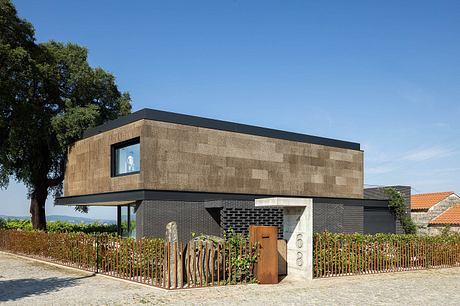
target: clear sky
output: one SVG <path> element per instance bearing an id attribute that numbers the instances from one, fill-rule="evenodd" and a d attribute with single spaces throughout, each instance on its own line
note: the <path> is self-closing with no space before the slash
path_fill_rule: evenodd
<path id="1" fill-rule="evenodd" d="M 460 115 L 460 1 L 408 1 L 174 1 L 45 1 L 15 0 L 20 15 L 34 24 L 38 41 L 55 40 L 78 43 L 88 48 L 90 63 L 114 73 L 121 90 L 130 92 L 135 110 L 146 107 L 359 142 L 365 152 L 365 183 L 371 185 L 403 184 L 413 186 L 413 192 L 460 191 Z M 12 183 L 7 191 L 0 191 L 0 214 L 28 215 L 28 202 L 23 185 Z M 92 209 L 89 217 L 115 217 L 115 209 Z M 47 207 L 47 214 L 72 214 L 72 208 L 54 208 L 51 200 Z"/>

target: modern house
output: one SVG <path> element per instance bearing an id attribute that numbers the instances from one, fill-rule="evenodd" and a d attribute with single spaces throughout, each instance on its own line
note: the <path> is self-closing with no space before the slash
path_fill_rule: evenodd
<path id="1" fill-rule="evenodd" d="M 440 234 L 444 228 L 449 227 L 449 231 L 460 232 L 460 197 L 453 192 L 440 192 L 436 193 L 418 194 L 412 196 L 411 203 L 411 216 L 418 228 L 418 232 L 422 234 L 435 235 Z"/>
<path id="2" fill-rule="evenodd" d="M 254 207 L 255 199 L 271 197 L 296 197 L 313 199 L 313 231 L 352 232 L 368 233 L 397 231 L 397 223 L 389 210 L 387 199 L 364 199 L 363 176 L 363 152 L 358 143 L 344 141 L 179 114 L 148 109 L 144 109 L 89 130 L 69 148 L 67 167 L 64 183 L 64 196 L 56 200 L 57 205 L 117 206 L 118 212 L 118 224 L 122 222 L 122 209 L 128 211 L 127 217 L 136 221 L 136 237 L 150 236 L 163 237 L 166 224 L 171 221 L 177 221 L 180 239 L 187 240 L 192 232 L 219 235 L 229 227 L 245 233 L 249 224 L 277 225 L 282 233 L 283 214 L 280 209 Z"/>

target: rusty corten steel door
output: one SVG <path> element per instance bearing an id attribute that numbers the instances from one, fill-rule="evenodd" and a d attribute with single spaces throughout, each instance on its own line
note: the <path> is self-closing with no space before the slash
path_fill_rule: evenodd
<path id="1" fill-rule="evenodd" d="M 255 242 L 259 242 L 259 257 L 255 269 L 255 275 L 260 284 L 274 284 L 278 283 L 278 262 L 277 239 L 278 230 L 276 226 L 261 226 L 249 225 L 249 232 L 251 243 Z"/>

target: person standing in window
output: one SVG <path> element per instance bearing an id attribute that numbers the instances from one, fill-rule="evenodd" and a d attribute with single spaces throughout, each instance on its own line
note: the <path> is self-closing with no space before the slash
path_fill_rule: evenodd
<path id="1" fill-rule="evenodd" d="M 134 161 L 133 152 L 131 151 L 128 156 L 127 159 L 126 164 L 127 168 L 127 172 L 133 172 L 134 170 Z"/>

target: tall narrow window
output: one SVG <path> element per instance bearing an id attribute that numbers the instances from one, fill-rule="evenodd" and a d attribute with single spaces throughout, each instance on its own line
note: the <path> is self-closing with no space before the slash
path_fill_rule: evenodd
<path id="1" fill-rule="evenodd" d="M 112 176 L 118 176 L 139 173 L 140 171 L 140 143 L 139 138 L 135 138 L 130 140 L 112 145 Z"/>

